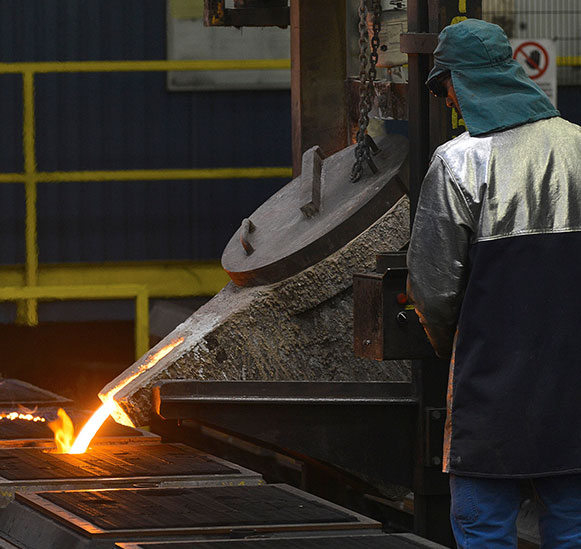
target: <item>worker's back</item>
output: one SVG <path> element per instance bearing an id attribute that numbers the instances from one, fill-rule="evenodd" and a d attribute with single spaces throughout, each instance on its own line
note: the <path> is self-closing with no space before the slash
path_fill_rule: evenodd
<path id="1" fill-rule="evenodd" d="M 463 119 L 468 132 L 437 149 L 424 179 L 416 211 L 408 254 L 408 292 L 437 355 L 451 358 L 444 449 L 444 470 L 450 474 L 451 521 L 458 547 L 517 547 L 516 520 L 520 504 L 519 479 L 528 479 L 541 501 L 539 520 L 542 547 L 581 547 L 581 373 L 579 362 L 581 279 L 581 128 L 564 121 L 541 88 L 528 78 L 513 56 L 508 38 L 500 26 L 469 18 L 444 29 L 439 36 L 427 85 L 434 94 L 443 98 Z"/>
<path id="2" fill-rule="evenodd" d="M 467 209 L 470 239 L 466 287 L 459 318 L 454 363 L 454 410 L 449 459 L 449 467 L 456 472 L 502 475 L 530 475 L 575 470 L 581 462 L 581 445 L 571 433 L 581 433 L 581 417 L 579 375 L 581 274 L 581 128 L 556 117 L 480 137 L 463 136 L 440 147 L 434 156 L 443 162 Z M 496 448 L 483 448 L 480 440 L 495 440 Z"/>
<path id="3" fill-rule="evenodd" d="M 477 229 L 472 242 L 483 242 L 512 236 L 581 230 L 581 128 L 560 118 L 555 117 L 477 138 L 470 138 L 467 133 L 457 139 L 450 141 L 438 149 L 437 153 L 444 159 L 452 172 L 458 176 L 457 182 L 465 195 L 471 210 L 477 219 Z"/>

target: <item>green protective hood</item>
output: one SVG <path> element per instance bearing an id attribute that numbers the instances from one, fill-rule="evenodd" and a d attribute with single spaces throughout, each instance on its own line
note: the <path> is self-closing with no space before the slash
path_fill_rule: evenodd
<path id="1" fill-rule="evenodd" d="M 469 19 L 447 27 L 440 33 L 437 47 L 434 52 L 434 66 L 425 84 L 438 95 L 442 95 L 438 77 L 450 73 L 464 121 L 470 135 L 475 136 L 506 129 L 542 119 L 554 117 L 560 114 L 543 91 L 526 74 L 523 68 L 512 57 L 512 50 L 509 40 L 500 26 L 475 19 Z"/>

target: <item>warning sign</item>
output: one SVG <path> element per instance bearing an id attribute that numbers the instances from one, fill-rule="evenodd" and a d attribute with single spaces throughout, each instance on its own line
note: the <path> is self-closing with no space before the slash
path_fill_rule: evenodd
<path id="1" fill-rule="evenodd" d="M 513 39 L 511 43 L 513 50 L 513 58 L 521 64 L 527 74 L 547 95 L 553 104 L 557 107 L 557 64 L 556 66 L 557 55 L 556 44 L 554 40 L 538 39 Z"/>

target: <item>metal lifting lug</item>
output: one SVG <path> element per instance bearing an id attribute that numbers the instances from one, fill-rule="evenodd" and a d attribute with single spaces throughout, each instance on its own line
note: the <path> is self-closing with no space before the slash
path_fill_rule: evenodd
<path id="1" fill-rule="evenodd" d="M 254 247 L 250 244 L 249 239 L 249 235 L 255 230 L 255 226 L 250 219 L 246 218 L 241 222 L 240 237 L 240 242 L 246 253 L 248 256 L 254 252 Z"/>

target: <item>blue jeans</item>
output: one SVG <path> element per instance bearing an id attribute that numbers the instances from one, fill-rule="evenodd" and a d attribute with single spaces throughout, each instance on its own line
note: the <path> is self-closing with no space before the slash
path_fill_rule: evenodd
<path id="1" fill-rule="evenodd" d="M 517 548 L 516 520 L 521 501 L 520 484 L 517 479 L 484 479 L 450 475 L 450 485 L 452 498 L 451 515 L 452 527 L 459 549 L 480 549 Z M 530 479 L 538 501 L 539 515 L 539 526 L 542 549 L 558 549 L 581 548 L 581 474 Z"/>

